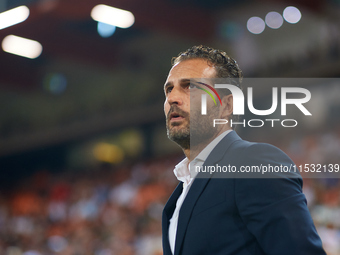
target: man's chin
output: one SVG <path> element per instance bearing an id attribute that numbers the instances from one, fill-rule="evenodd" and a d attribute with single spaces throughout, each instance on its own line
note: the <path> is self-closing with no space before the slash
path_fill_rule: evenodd
<path id="1" fill-rule="evenodd" d="M 170 128 L 172 129 L 168 130 L 168 138 L 179 145 L 183 149 L 189 149 L 190 147 L 190 130 L 188 129 L 182 128 L 176 129 L 178 128 Z"/>
<path id="2" fill-rule="evenodd" d="M 168 135 L 171 140 L 177 139 L 181 140 L 182 139 L 186 139 L 190 138 L 190 132 L 189 132 L 185 130 L 170 130 L 170 132 L 168 132 Z"/>

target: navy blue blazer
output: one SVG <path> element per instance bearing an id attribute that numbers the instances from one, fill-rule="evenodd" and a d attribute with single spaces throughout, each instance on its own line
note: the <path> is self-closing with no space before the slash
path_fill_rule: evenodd
<path id="1" fill-rule="evenodd" d="M 281 178 L 196 178 L 193 183 L 180 210 L 175 247 L 175 255 L 261 255 L 265 254 L 286 255 L 325 255 L 321 241 L 318 235 L 307 207 L 306 199 L 302 191 L 302 180 L 299 174 L 293 172 L 294 178 L 283 176 L 277 176 Z M 286 154 L 277 148 L 269 144 L 251 143 L 243 140 L 233 131 L 222 139 L 205 161 L 204 166 L 223 165 L 229 165 L 233 166 L 269 164 L 274 165 L 287 165 L 294 164 Z M 179 184 L 164 207 L 162 218 L 163 250 L 163 255 L 171 255 L 168 234 L 169 222 L 176 206 L 176 202 L 182 191 L 182 183 Z"/>

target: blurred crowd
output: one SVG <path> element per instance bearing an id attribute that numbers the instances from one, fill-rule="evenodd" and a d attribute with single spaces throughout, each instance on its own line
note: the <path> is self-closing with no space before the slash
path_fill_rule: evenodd
<path id="1" fill-rule="evenodd" d="M 326 178 L 311 178 L 314 174 L 308 174 L 309 178 L 304 178 L 304 185 L 303 190 L 306 196 L 308 202 L 308 206 L 319 234 L 323 242 L 323 245 L 328 255 L 340 255 L 340 172 L 334 175 L 334 170 L 333 173 L 329 173 L 324 176 Z M 287 152 L 297 165 L 310 164 L 319 164 L 323 166 L 328 165 L 335 165 L 339 166 L 340 162 L 340 128 L 334 128 L 333 130 L 317 135 L 313 134 L 294 139 L 289 145 Z"/>
<path id="2" fill-rule="evenodd" d="M 164 205 L 178 182 L 173 174 L 173 167 L 183 158 L 182 154 L 174 156 L 140 161 L 117 166 L 104 165 L 95 169 L 69 170 L 57 173 L 52 173 L 46 170 L 37 172 L 32 176 L 19 182 L 13 186 L 11 190 L 2 190 L 0 196 L 0 254 L 9 255 L 116 255 L 162 255 L 161 238 L 161 216 Z M 325 249 L 329 255 L 336 255 L 340 253 L 340 179 L 332 178 L 317 179 L 304 178 L 304 191 L 308 201 L 308 205 L 318 231 L 321 237 Z M 336 162 L 340 157 L 340 131 L 333 130 L 327 133 L 296 137 L 282 144 L 283 149 L 297 164 L 308 163 L 319 163 Z"/>
<path id="3" fill-rule="evenodd" d="M 16 185 L 11 191 L 3 191 L 0 197 L 0 254 L 13 255 L 50 255 L 54 254 L 73 255 L 162 255 L 161 238 L 161 217 L 163 207 L 177 183 L 172 171 L 175 162 L 181 159 L 177 157 L 172 157 L 140 162 L 130 165 L 124 165 L 117 167 L 106 165 L 96 169 L 77 171 L 66 171 L 62 173 L 52 174 L 47 171 L 42 171 Z"/>

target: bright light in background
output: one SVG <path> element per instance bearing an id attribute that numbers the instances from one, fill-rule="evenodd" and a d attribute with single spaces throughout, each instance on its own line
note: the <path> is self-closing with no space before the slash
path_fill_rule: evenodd
<path id="1" fill-rule="evenodd" d="M 259 34 L 263 32 L 265 28 L 265 22 L 259 17 L 252 17 L 248 19 L 247 24 L 247 28 L 251 33 L 255 34 Z"/>
<path id="2" fill-rule="evenodd" d="M 300 21 L 301 17 L 301 13 L 298 8 L 291 6 L 289 6 L 284 9 L 283 14 L 284 19 L 288 22 L 294 24 Z"/>
<path id="3" fill-rule="evenodd" d="M 112 163 L 120 163 L 124 158 L 124 154 L 123 150 L 119 147 L 113 144 L 103 142 L 101 143 L 96 144 L 93 150 L 94 157 L 98 160 L 103 162 Z"/>
<path id="4" fill-rule="evenodd" d="M 115 26 L 100 22 L 98 22 L 97 26 L 97 30 L 99 34 L 101 37 L 105 38 L 109 37 L 113 35 L 116 29 L 116 26 Z"/>
<path id="5" fill-rule="evenodd" d="M 0 13 L 0 29 L 4 29 L 5 28 L 19 23 L 24 21 L 28 18 L 29 14 L 29 10 L 28 7 L 24 6 L 21 6 L 14 8 L 4 12 Z"/>
<path id="6" fill-rule="evenodd" d="M 266 15 L 265 20 L 265 24 L 266 22 L 267 26 L 273 29 L 277 29 L 281 27 L 283 23 L 283 19 L 281 15 L 277 12 L 270 12 Z"/>
<path id="7" fill-rule="evenodd" d="M 91 12 L 91 16 L 94 20 L 114 26 L 122 28 L 127 28 L 133 25 L 135 20 L 134 16 L 131 12 L 117 8 L 112 7 L 105 5 L 101 4 L 94 7 Z"/>
<path id="8" fill-rule="evenodd" d="M 8 35 L 3 39 L 2 43 L 2 47 L 4 51 L 10 53 L 24 57 L 26 57 L 32 59 L 36 58 L 41 55 L 42 50 L 42 46 L 39 42 L 21 37 L 13 35 Z"/>

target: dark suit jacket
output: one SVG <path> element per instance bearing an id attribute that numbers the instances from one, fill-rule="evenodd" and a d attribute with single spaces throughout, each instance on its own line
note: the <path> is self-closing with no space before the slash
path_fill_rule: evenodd
<path id="1" fill-rule="evenodd" d="M 294 178 L 283 176 L 275 178 L 196 178 L 191 187 L 180 210 L 175 247 L 175 255 L 260 255 L 264 254 L 287 255 L 320 255 L 325 253 L 309 212 L 307 208 L 305 196 L 302 192 L 302 180 L 299 174 L 293 172 Z M 210 154 L 204 164 L 210 166 L 218 164 L 235 166 L 268 164 L 275 165 L 289 165 L 293 163 L 287 155 L 277 148 L 268 144 L 252 143 L 242 140 L 235 132 L 231 132 L 218 144 Z M 182 183 L 180 183 L 169 199 L 163 211 L 162 225 L 163 233 L 163 249 L 164 255 L 171 255 L 168 234 L 169 220 L 172 216 L 178 198 L 182 191 Z"/>

